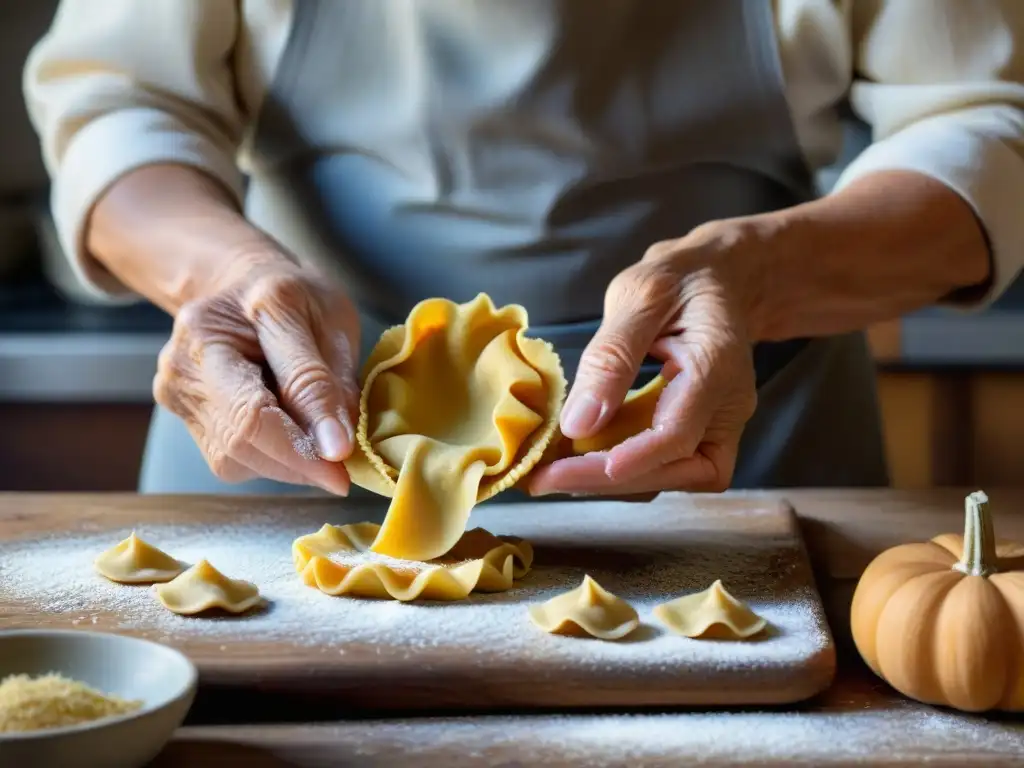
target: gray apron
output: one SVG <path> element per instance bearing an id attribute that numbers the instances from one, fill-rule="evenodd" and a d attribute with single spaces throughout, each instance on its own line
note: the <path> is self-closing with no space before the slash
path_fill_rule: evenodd
<path id="1" fill-rule="evenodd" d="M 690 0 L 304 0 L 297 2 L 290 39 L 253 136 L 247 213 L 299 256 L 334 272 L 356 302 L 363 320 L 364 357 L 382 329 L 403 320 L 414 303 L 434 295 L 465 302 L 484 290 L 498 305 L 515 302 L 527 307 L 534 333 L 554 342 L 571 377 L 601 314 L 608 281 L 657 241 L 678 237 L 705 221 L 786 208 L 812 198 L 814 186 L 793 129 L 779 63 L 772 4 L 757 0 L 714 3 Z M 744 433 L 734 487 L 887 485 L 872 362 L 862 335 L 757 345 L 759 408 Z M 174 416 L 156 409 L 139 488 L 144 492 L 292 492 L 300 490 L 265 480 L 229 486 L 213 477 L 185 429 Z M 640 376 L 647 379 L 658 367 L 649 364 Z"/>

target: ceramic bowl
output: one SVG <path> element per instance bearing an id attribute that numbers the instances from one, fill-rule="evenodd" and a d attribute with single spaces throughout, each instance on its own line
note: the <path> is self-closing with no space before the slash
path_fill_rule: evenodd
<path id="1" fill-rule="evenodd" d="M 169 647 L 134 637 L 82 631 L 0 630 L 0 680 L 15 673 L 36 676 L 53 672 L 88 685 L 104 693 L 143 702 L 142 708 L 130 714 L 67 727 L 16 733 L 0 733 L 0 765 L 22 768 L 140 768 L 153 759 L 163 748 L 183 721 L 194 699 L 198 675 L 196 668 L 183 654 Z"/>

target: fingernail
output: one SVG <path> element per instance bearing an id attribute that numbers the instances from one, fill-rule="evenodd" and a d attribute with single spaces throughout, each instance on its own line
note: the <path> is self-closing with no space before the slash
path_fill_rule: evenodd
<path id="1" fill-rule="evenodd" d="M 341 423 L 333 418 L 327 418 L 320 421 L 315 428 L 315 435 L 320 454 L 323 459 L 331 461 L 337 461 L 347 454 L 351 441 Z"/>
<path id="2" fill-rule="evenodd" d="M 347 417 L 339 419 L 344 431 L 348 444 L 353 451 L 356 445 L 356 439 L 351 421 Z"/>
<path id="3" fill-rule="evenodd" d="M 328 484 L 318 484 L 320 488 L 333 496 L 347 497 L 350 490 L 349 486 L 343 485 L 332 486 Z"/>
<path id="4" fill-rule="evenodd" d="M 589 392 L 585 391 L 571 394 L 562 415 L 562 430 L 572 437 L 585 437 L 596 427 L 604 411 L 604 404 Z"/>
<path id="5" fill-rule="evenodd" d="M 335 496 L 347 496 L 350 491 L 351 484 L 346 472 L 341 467 L 341 465 L 336 465 L 337 472 L 333 471 L 325 478 L 321 478 L 315 481 L 322 489 Z"/>

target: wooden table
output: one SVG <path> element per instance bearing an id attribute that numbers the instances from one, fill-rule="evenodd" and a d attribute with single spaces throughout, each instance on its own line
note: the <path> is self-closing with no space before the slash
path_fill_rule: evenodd
<path id="1" fill-rule="evenodd" d="M 158 768 L 244 765 L 248 768 L 363 765 L 459 766 L 463 765 L 654 766 L 684 765 L 837 766 L 853 765 L 898 766 L 921 764 L 948 766 L 1024 766 L 1024 717 L 984 717 L 957 714 L 907 701 L 871 675 L 861 664 L 849 639 L 848 610 L 856 579 L 873 556 L 888 546 L 962 528 L 963 489 L 922 491 L 790 491 L 783 494 L 756 494 L 790 499 L 797 510 L 839 649 L 840 669 L 834 686 L 825 694 L 801 707 L 717 712 L 538 714 L 507 713 L 482 717 L 448 717 L 310 722 L 316 714 L 289 708 L 286 723 L 231 724 L 231 709 L 214 712 L 199 702 L 190 721 L 154 765 Z M 999 535 L 1024 541 L 1024 491 L 989 489 Z M 0 496 L 0 505 L 18 504 L 18 495 Z M 730 496 L 740 506 L 749 493 Z"/>
<path id="2" fill-rule="evenodd" d="M 849 664 L 828 693 L 800 709 L 656 714 L 531 715 L 356 721 L 337 723 L 245 726 L 192 726 L 183 728 L 152 768 L 215 768 L 237 764 L 252 768 L 360 766 L 654 766 L 912 766 L 926 761 L 929 766 L 1006 768 L 1024 765 L 1024 723 L 946 713 L 902 700 L 858 664 Z"/>

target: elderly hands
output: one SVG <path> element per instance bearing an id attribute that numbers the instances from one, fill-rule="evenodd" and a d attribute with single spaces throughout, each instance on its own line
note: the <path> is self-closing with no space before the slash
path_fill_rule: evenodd
<path id="1" fill-rule="evenodd" d="M 349 478 L 342 462 L 352 452 L 359 393 L 357 384 L 358 316 L 347 297 L 307 270 L 281 258 L 253 264 L 206 298 L 186 303 L 176 315 L 173 334 L 160 355 L 154 387 L 155 400 L 184 420 L 214 473 L 225 482 L 238 482 L 260 476 L 292 484 L 315 485 L 335 494 L 348 494 Z"/>
<path id="2" fill-rule="evenodd" d="M 529 484 L 530 494 L 621 495 L 643 494 L 665 490 L 722 491 L 730 486 L 741 435 L 756 406 L 755 375 L 747 326 L 750 308 L 756 299 L 757 256 L 747 242 L 743 229 L 726 221 L 700 227 L 684 238 L 654 244 L 639 262 L 620 273 L 607 289 L 603 323 L 581 358 L 577 376 L 561 416 L 562 433 L 575 439 L 591 437 L 611 420 L 634 381 L 645 356 L 651 355 L 664 361 L 663 375 L 671 380 L 660 396 L 651 428 L 606 451 L 559 460 L 534 472 Z"/>
<path id="3" fill-rule="evenodd" d="M 740 437 L 756 405 L 755 377 L 747 325 L 756 290 L 756 256 L 739 228 L 720 222 L 699 228 L 684 238 L 655 244 L 639 262 L 619 274 L 607 290 L 603 323 L 581 358 L 576 379 L 560 419 L 563 433 L 573 439 L 589 438 L 612 420 L 647 354 L 664 360 L 663 376 L 671 380 L 661 394 L 651 428 L 606 451 L 563 459 L 534 471 L 526 486 L 531 494 L 634 495 L 673 489 L 715 491 L 728 488 L 735 466 Z M 174 334 L 161 354 L 154 388 L 157 401 L 183 419 L 216 475 L 229 483 L 261 476 L 288 483 L 315 485 L 337 494 L 347 494 L 350 482 L 342 461 L 352 453 L 359 393 L 357 381 L 358 315 L 347 297 L 323 278 L 284 259 L 257 262 L 207 297 L 187 304 L 177 313 Z"/>

